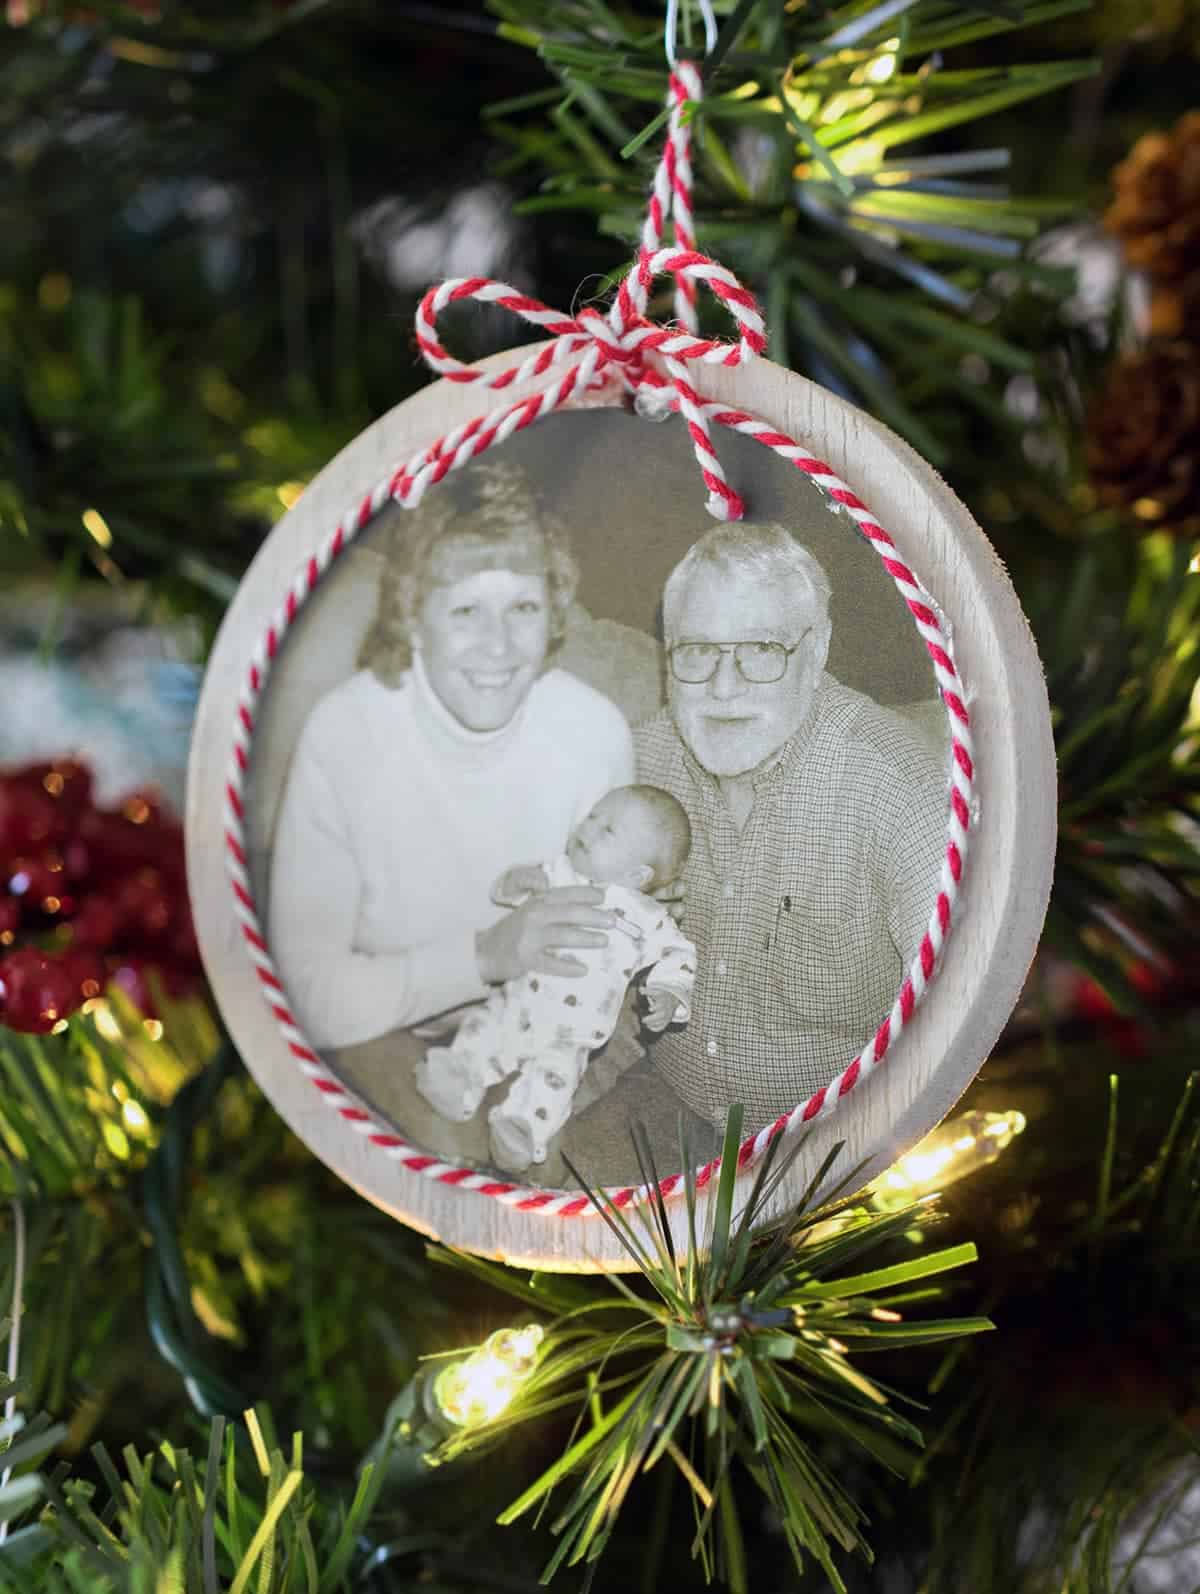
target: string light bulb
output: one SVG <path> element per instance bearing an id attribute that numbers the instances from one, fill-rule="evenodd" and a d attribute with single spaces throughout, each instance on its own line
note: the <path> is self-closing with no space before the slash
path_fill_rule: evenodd
<path id="1" fill-rule="evenodd" d="M 521 1328 L 508 1328 L 495 1331 L 477 1350 L 441 1369 L 432 1384 L 432 1400 L 440 1416 L 455 1427 L 469 1427 L 495 1420 L 511 1403 L 536 1366 L 537 1352 L 545 1333 L 541 1325 L 531 1324 Z"/>
<path id="2" fill-rule="evenodd" d="M 876 1205 L 884 1207 L 899 1206 L 928 1193 L 939 1191 L 995 1161 L 1026 1126 L 1026 1119 L 1020 1111 L 990 1112 L 971 1110 L 941 1124 L 876 1180 L 871 1193 Z"/>
<path id="3" fill-rule="evenodd" d="M 889 81 L 897 70 L 897 52 L 901 41 L 897 38 L 887 41 L 882 53 L 874 57 L 863 69 L 863 76 L 867 82 L 873 85 L 882 85 Z"/>
<path id="4" fill-rule="evenodd" d="M 81 517 L 83 525 L 90 535 L 101 548 L 106 549 L 112 547 L 113 537 L 111 531 L 104 518 L 96 508 L 88 508 L 83 512 Z"/>

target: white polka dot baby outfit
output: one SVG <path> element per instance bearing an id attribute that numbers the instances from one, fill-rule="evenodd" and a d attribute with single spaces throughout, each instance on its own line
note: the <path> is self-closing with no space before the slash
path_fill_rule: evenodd
<path id="1" fill-rule="evenodd" d="M 569 955 L 586 964 L 586 972 L 578 976 L 527 974 L 506 982 L 482 1006 L 467 1015 L 449 1047 L 431 1047 L 415 1072 L 418 1089 L 443 1117 L 463 1123 L 473 1116 L 489 1088 L 516 1073 L 508 1095 L 488 1113 L 492 1154 L 498 1165 L 514 1171 L 545 1160 L 548 1143 L 567 1121 L 591 1052 L 603 1045 L 613 1033 L 630 980 L 647 969 L 646 992 L 665 991 L 676 997 L 675 1023 L 687 1022 L 695 973 L 695 950 L 660 902 L 624 886 L 607 885 L 603 905 L 619 918 L 604 947 L 571 949 Z M 549 887 L 592 884 L 562 857 L 545 866 Z"/>

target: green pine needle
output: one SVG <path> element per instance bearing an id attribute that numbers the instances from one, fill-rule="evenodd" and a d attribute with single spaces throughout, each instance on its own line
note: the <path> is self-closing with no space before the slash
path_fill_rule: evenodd
<path id="1" fill-rule="evenodd" d="M 0 1518 L 7 1500 L 35 1491 L 49 1499 L 53 1510 L 0 1546 L 0 1590 L 20 1594 L 66 1589 L 86 1594 L 164 1594 L 174 1589 L 201 1594 L 337 1594 L 363 1554 L 363 1532 L 377 1505 L 388 1449 L 362 1468 L 358 1488 L 349 1504 L 321 1495 L 304 1473 L 300 1435 L 294 1437 L 290 1459 L 279 1449 L 267 1411 L 246 1411 L 242 1427 L 214 1419 L 203 1476 L 190 1453 L 164 1442 L 151 1454 L 125 1449 L 123 1474 L 101 1445 L 92 1454 L 110 1497 L 100 1510 L 92 1485 L 71 1478 L 23 1477 L 0 1494 Z M 29 1425 L 37 1440 L 24 1442 L 12 1460 L 27 1464 L 61 1440 L 66 1430 Z"/>
<path id="2" fill-rule="evenodd" d="M 1200 879 L 1200 852 L 1194 823 L 1200 810 L 1200 739 L 1195 735 L 1193 705 L 1200 669 L 1194 638 L 1200 614 L 1200 584 L 1190 569 L 1191 548 L 1154 536 L 1139 545 L 1094 542 L 1077 554 L 1065 593 L 1033 588 L 1032 619 L 1043 641 L 1056 730 L 1060 791 L 1060 841 L 1047 935 L 1057 950 L 1086 971 L 1126 1013 L 1137 1013 L 1146 1004 L 1128 978 L 1139 970 L 1168 975 L 1174 958 L 1189 958 L 1194 932 L 1185 908 Z"/>
<path id="3" fill-rule="evenodd" d="M 946 135 L 1049 94 L 1062 94 L 1098 69 L 1091 59 L 982 67 L 944 52 L 988 35 L 1070 14 L 1082 0 L 1066 0 L 979 17 L 979 7 L 914 0 L 899 16 L 892 5 L 822 12 L 741 1 L 723 21 L 715 51 L 703 64 L 705 100 L 691 109 L 697 245 L 736 269 L 774 310 L 773 350 L 827 382 L 830 367 L 846 390 L 942 467 L 953 457 L 933 415 L 937 389 L 951 405 L 966 404 L 1009 433 L 1019 429 L 999 398 L 1006 371 L 1032 369 L 1034 346 L 1021 334 L 984 348 L 969 310 L 989 288 L 996 260 L 1023 272 L 1022 247 L 1066 207 L 1041 198 L 1019 198 L 974 174 L 1003 166 L 972 148 L 945 150 Z M 544 181 L 519 207 L 524 214 L 575 209 L 590 213 L 599 232 L 631 244 L 641 232 L 647 178 L 660 149 L 667 76 L 660 25 L 640 24 L 606 6 L 547 0 L 492 0 L 514 40 L 536 50 L 556 86 L 495 105 L 488 128 L 515 151 L 505 169 L 539 171 Z M 838 322 L 810 310 L 795 290 L 801 272 L 822 304 L 838 300 Z M 987 360 L 994 382 L 964 381 L 959 367 L 964 351 Z M 947 345 L 943 359 L 911 335 L 914 327 Z M 703 305 L 715 333 L 719 314 Z"/>
<path id="4" fill-rule="evenodd" d="M 910 1321 L 897 1308 L 915 1280 L 937 1279 L 975 1258 L 974 1246 L 960 1244 L 937 1253 L 914 1249 L 910 1237 L 933 1221 L 929 1203 L 885 1215 L 846 1202 L 811 1206 L 833 1163 L 828 1158 L 797 1205 L 782 1218 L 767 1219 L 777 1189 L 805 1149 L 803 1138 L 785 1151 L 773 1140 L 742 1209 L 735 1213 L 742 1113 L 730 1110 L 719 1174 L 701 1190 L 688 1146 L 680 1144 L 687 1246 L 680 1246 L 645 1136 L 635 1130 L 635 1145 L 650 1198 L 633 1212 L 616 1207 L 603 1193 L 587 1192 L 641 1274 L 640 1289 L 610 1274 L 609 1292 L 581 1300 L 578 1283 L 537 1276 L 531 1283 L 480 1259 L 433 1253 L 552 1315 L 539 1363 L 510 1409 L 491 1423 L 454 1433 L 438 1457 L 447 1461 L 494 1443 L 513 1427 L 567 1403 L 576 1405 L 579 1416 L 568 1449 L 499 1518 L 508 1524 L 546 1505 L 559 1486 L 574 1486 L 550 1524 L 559 1541 L 544 1576 L 564 1565 L 591 1563 L 601 1554 L 638 1479 L 666 1461 L 682 1479 L 696 1508 L 693 1553 L 707 1573 L 742 1587 L 745 1571 L 734 1475 L 742 1472 L 774 1504 L 798 1568 L 811 1557 L 839 1589 L 834 1549 L 868 1554 L 862 1515 L 821 1459 L 823 1441 L 834 1432 L 904 1476 L 921 1447 L 918 1429 L 894 1410 L 889 1392 L 855 1366 L 850 1353 L 928 1344 L 982 1332 L 993 1326 L 984 1317 Z M 846 1267 L 885 1246 L 906 1245 L 904 1259 L 846 1275 Z"/>

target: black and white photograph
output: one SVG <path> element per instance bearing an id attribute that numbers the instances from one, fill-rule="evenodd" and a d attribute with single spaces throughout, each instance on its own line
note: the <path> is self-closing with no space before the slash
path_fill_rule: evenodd
<path id="1" fill-rule="evenodd" d="M 571 1183 L 568 1163 L 594 1186 L 638 1180 L 629 1125 L 644 1125 L 661 1174 L 677 1171 L 681 1128 L 697 1162 L 716 1155 L 729 1105 L 743 1103 L 748 1134 L 795 1107 L 845 1068 L 886 1014 L 931 917 L 946 832 L 949 745 L 946 719 L 923 643 L 894 584 L 854 522 L 799 472 L 750 439 L 721 435 L 720 459 L 748 505 L 742 522 L 712 520 L 683 422 L 653 423 L 622 411 L 584 410 L 550 417 L 435 485 L 416 509 L 385 509 L 322 581 L 286 639 L 258 720 L 248 787 L 247 831 L 269 947 L 292 1010 L 329 1068 L 383 1120 L 424 1151 L 551 1189 Z"/>

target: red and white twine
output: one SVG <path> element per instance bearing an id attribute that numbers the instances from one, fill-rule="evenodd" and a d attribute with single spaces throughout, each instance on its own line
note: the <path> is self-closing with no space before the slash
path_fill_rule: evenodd
<path id="1" fill-rule="evenodd" d="M 694 251 L 696 244 L 691 206 L 692 172 L 690 157 L 691 135 L 686 113 L 690 103 L 698 103 L 702 93 L 700 73 L 693 62 L 680 62 L 671 77 L 668 98 L 670 109 L 667 138 L 662 159 L 658 163 L 642 232 L 641 247 L 645 255 L 653 255 L 660 247 L 668 218 L 673 222 L 675 242 L 684 251 Z M 682 276 L 677 278 L 675 301 L 676 320 L 686 331 L 698 332 L 697 291 L 694 280 Z"/>
<path id="2" fill-rule="evenodd" d="M 520 1210 L 562 1217 L 590 1215 L 596 1210 L 586 1195 L 525 1186 L 421 1152 L 363 1106 L 312 1048 L 292 1012 L 262 930 L 245 851 L 244 794 L 258 705 L 283 639 L 330 566 L 387 503 L 414 507 L 442 478 L 565 404 L 573 395 L 616 378 L 627 392 L 684 415 L 715 519 L 740 519 L 745 506 L 725 478 L 710 437 L 713 424 L 753 438 L 808 477 L 870 542 L 906 604 L 927 649 L 949 721 L 951 752 L 946 845 L 930 921 L 893 1003 L 867 1045 L 827 1085 L 744 1141 L 737 1152 L 740 1169 L 755 1163 L 776 1136 L 830 1115 L 844 1098 L 882 1064 L 927 990 L 951 925 L 973 821 L 974 762 L 969 714 L 948 635 L 934 602 L 866 505 L 829 467 L 790 437 L 751 414 L 705 399 L 688 381 L 689 362 L 735 366 L 763 352 L 766 334 L 757 304 L 730 271 L 694 250 L 687 108 L 701 98 L 700 74 L 690 62 L 680 62 L 671 75 L 669 135 L 656 174 L 637 260 L 621 284 L 607 317 L 590 308 L 568 317 L 502 283 L 476 278 L 447 280 L 426 294 L 416 314 L 417 341 L 428 364 L 445 378 L 499 392 L 551 375 L 550 383 L 531 395 L 479 415 L 399 465 L 348 510 L 314 555 L 300 567 L 254 651 L 239 698 L 226 789 L 226 857 L 236 916 L 261 989 L 295 1062 L 338 1114 L 384 1155 L 437 1182 L 492 1197 Z M 551 338 L 515 365 L 494 373 L 470 369 L 454 359 L 437 339 L 436 318 L 447 305 L 466 299 L 497 304 L 543 330 Z M 699 284 L 706 284 L 739 323 L 737 343 L 699 337 L 694 304 Z M 675 277 L 678 327 L 657 325 L 646 318 L 651 286 L 663 274 Z M 646 1198 L 646 1186 L 626 1186 L 606 1192 L 621 1207 Z M 718 1158 L 697 1170 L 696 1186 L 705 1188 L 720 1166 Z M 680 1192 L 682 1171 L 660 1181 L 665 1197 Z M 668 220 L 674 223 L 676 245 L 663 248 L 661 236 Z"/>

